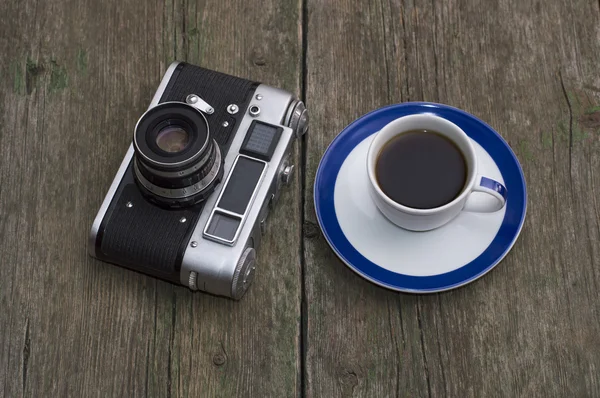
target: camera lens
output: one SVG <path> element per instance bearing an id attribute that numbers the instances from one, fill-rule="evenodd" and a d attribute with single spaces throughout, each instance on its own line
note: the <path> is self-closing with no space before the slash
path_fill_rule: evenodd
<path id="1" fill-rule="evenodd" d="M 134 173 L 135 179 L 142 192 L 153 202 L 169 207 L 182 207 L 194 205 L 202 201 L 211 194 L 223 175 L 221 150 L 210 134 L 208 124 L 204 115 L 194 107 L 181 102 L 168 102 L 149 109 L 139 120 L 134 133 L 134 148 L 135 152 Z"/>
<path id="2" fill-rule="evenodd" d="M 156 143 L 159 148 L 166 152 L 173 153 L 182 151 L 186 148 L 190 141 L 189 133 L 183 128 L 179 126 L 175 125 L 170 125 L 161 129 L 158 133 L 156 139 Z"/>

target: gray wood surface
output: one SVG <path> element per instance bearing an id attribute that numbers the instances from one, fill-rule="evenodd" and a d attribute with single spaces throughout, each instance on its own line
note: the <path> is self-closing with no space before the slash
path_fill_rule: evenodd
<path id="1" fill-rule="evenodd" d="M 531 0 L 371 1 L 349 0 L 241 1 L 124 1 L 27 0 L 0 2 L 0 291 L 0 396 L 294 397 L 483 396 L 600 397 L 600 76 L 600 3 L 596 0 Z M 311 114 L 311 129 L 294 155 L 299 172 L 270 216 L 268 232 L 258 253 L 260 262 L 254 284 L 241 302 L 201 294 L 94 260 L 86 254 L 87 232 L 129 143 L 134 124 L 148 104 L 166 67 L 174 58 L 274 85 L 303 96 Z M 528 214 L 523 232 L 513 250 L 495 270 L 470 286 L 438 295 L 416 296 L 387 291 L 359 278 L 336 258 L 319 231 L 313 211 L 312 186 L 318 162 L 328 144 L 350 121 L 382 105 L 415 100 L 443 102 L 469 111 L 495 127 L 509 142 L 521 160 L 528 185 Z"/>
<path id="2" fill-rule="evenodd" d="M 168 64 L 176 58 L 267 83 L 300 93 L 301 57 L 299 3 L 284 7 L 275 1 L 264 1 L 256 8 L 247 2 L 127 1 L 0 1 L 0 74 L 0 255 L 0 396 L 61 397 L 294 396 L 299 394 L 300 260 L 299 242 L 301 193 L 298 180 L 286 191 L 271 216 L 269 230 L 258 253 L 260 264 L 255 284 L 241 303 L 201 294 L 91 259 L 86 252 L 87 235 L 94 217 L 131 140 L 134 124 L 148 105 Z"/>
<path id="3" fill-rule="evenodd" d="M 523 166 L 528 186 L 528 214 L 522 235 L 512 251 L 496 269 L 480 280 L 456 291 L 419 297 L 386 291 L 360 279 L 336 259 L 321 236 L 307 237 L 304 248 L 307 314 L 305 346 L 307 395 L 317 397 L 341 396 L 472 397 L 502 396 L 569 397 L 600 396 L 600 327 L 599 298 L 600 254 L 598 198 L 600 178 L 600 4 L 596 1 L 451 1 L 445 2 L 348 0 L 308 2 L 307 102 L 312 114 L 312 134 L 308 135 L 305 203 L 305 220 L 312 229 L 315 222 L 311 186 L 320 157 L 335 135 L 357 117 L 379 106 L 404 101 L 423 100 L 447 103 L 473 113 L 496 128 L 514 148 Z"/>

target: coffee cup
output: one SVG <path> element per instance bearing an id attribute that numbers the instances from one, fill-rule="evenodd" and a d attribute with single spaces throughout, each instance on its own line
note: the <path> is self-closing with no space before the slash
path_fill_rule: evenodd
<path id="1" fill-rule="evenodd" d="M 475 149 L 470 139 L 464 131 L 455 124 L 433 114 L 425 113 L 401 117 L 392 121 L 377 132 L 370 145 L 367 156 L 367 170 L 371 197 L 380 211 L 389 221 L 402 228 L 414 231 L 426 231 L 440 227 L 457 217 L 461 211 L 494 212 L 501 210 L 505 206 L 507 193 L 505 186 L 497 181 L 479 174 Z M 492 199 L 471 207 L 468 199 L 475 191 L 490 195 Z M 383 175 L 387 164 L 403 168 L 389 171 L 390 176 Z M 410 171 L 410 159 L 414 159 L 414 167 L 420 166 L 424 170 L 422 179 L 418 168 Z M 404 162 L 394 163 L 396 154 L 391 150 L 396 150 Z M 407 175 L 405 179 L 393 185 L 400 174 Z M 456 148 L 460 153 L 455 155 L 450 148 Z M 442 203 L 432 196 L 441 195 Z M 420 132 L 437 136 L 419 136 Z M 449 163 L 446 167 L 443 163 L 447 157 Z M 421 149 L 423 157 L 416 154 Z"/>

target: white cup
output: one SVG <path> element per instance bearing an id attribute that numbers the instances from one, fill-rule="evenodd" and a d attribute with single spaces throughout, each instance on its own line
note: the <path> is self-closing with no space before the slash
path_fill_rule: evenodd
<path id="1" fill-rule="evenodd" d="M 501 183 L 478 174 L 475 151 L 469 138 L 464 131 L 452 122 L 432 114 L 425 113 L 401 117 L 384 126 L 376 135 L 370 145 L 367 157 L 367 169 L 369 180 L 370 193 L 376 205 L 386 218 L 396 225 L 405 229 L 416 231 L 425 231 L 437 228 L 447 223 L 456 217 L 461 211 L 494 212 L 503 208 L 506 202 L 507 189 Z M 467 181 L 464 188 L 458 196 L 450 202 L 439 207 L 428 209 L 416 209 L 399 204 L 386 195 L 379 186 L 375 172 L 377 159 L 383 146 L 393 138 L 412 130 L 430 130 L 438 132 L 448 138 L 458 146 L 464 156 L 467 166 Z M 488 201 L 479 206 L 470 208 L 467 203 L 467 199 L 475 191 L 482 192 L 490 195 L 497 200 Z"/>

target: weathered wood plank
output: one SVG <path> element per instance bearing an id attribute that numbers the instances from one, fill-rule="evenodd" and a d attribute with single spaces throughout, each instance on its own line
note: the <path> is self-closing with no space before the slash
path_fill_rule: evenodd
<path id="1" fill-rule="evenodd" d="M 598 200 L 600 143 L 600 71 L 599 62 L 600 6 L 597 1 L 487 2 L 475 0 L 443 2 L 326 2 L 310 0 L 309 4 L 307 101 L 312 111 L 312 134 L 308 138 L 306 181 L 312 183 L 318 160 L 332 138 L 353 119 L 380 105 L 409 100 L 425 100 L 446 103 L 465 109 L 491 124 L 510 142 L 522 162 L 528 184 L 529 204 L 526 226 L 513 251 L 493 272 L 467 287 L 447 293 L 417 297 L 389 292 L 361 280 L 336 259 L 321 236 L 311 233 L 305 244 L 307 300 L 308 304 L 306 370 L 308 396 L 600 396 L 598 369 L 600 362 L 600 317 L 598 311 L 600 253 Z M 315 225 L 311 190 L 306 189 L 306 231 Z"/>
<path id="2" fill-rule="evenodd" d="M 168 64 L 176 58 L 267 83 L 300 93 L 301 51 L 299 1 L 284 6 L 274 1 L 264 1 L 258 6 L 241 1 L 166 2 L 49 0 L 1 3 L 0 60 L 0 241 L 0 396 L 295 396 L 299 389 L 300 246 L 287 243 L 300 241 L 300 185 L 297 178 L 272 212 L 267 235 L 258 254 L 260 260 L 254 285 L 241 303 L 197 293 L 90 259 L 86 252 L 86 239 L 92 221 L 130 141 L 135 122 L 147 106 Z"/>
<path id="3" fill-rule="evenodd" d="M 307 303 L 306 374 L 306 392 L 309 397 L 360 396 L 414 396 L 427 395 L 428 383 L 424 369 L 426 365 L 420 343 L 419 312 L 416 296 L 397 296 L 362 280 L 338 261 L 320 234 L 310 233 L 305 242 L 305 270 Z M 330 141 L 350 122 L 366 112 L 387 104 L 404 100 L 403 85 L 406 64 L 403 44 L 396 45 L 391 35 L 402 34 L 402 21 L 396 8 L 392 17 L 388 5 L 377 1 L 358 1 L 308 1 L 307 101 L 311 114 L 311 130 L 307 138 L 307 166 L 306 175 L 305 214 L 308 229 L 317 228 L 313 208 L 312 185 L 319 160 Z"/>

